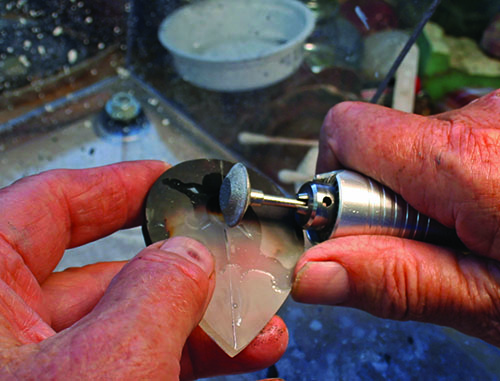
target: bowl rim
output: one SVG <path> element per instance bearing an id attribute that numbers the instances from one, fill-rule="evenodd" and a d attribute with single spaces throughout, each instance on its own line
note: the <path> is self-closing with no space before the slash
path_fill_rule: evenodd
<path id="1" fill-rule="evenodd" d="M 301 31 L 296 36 L 285 43 L 269 49 L 263 54 L 256 55 L 255 57 L 248 57 L 241 59 L 235 59 L 211 57 L 203 57 L 194 53 L 190 53 L 172 46 L 172 44 L 163 37 L 164 31 L 172 21 L 175 15 L 191 7 L 193 4 L 186 5 L 177 9 L 163 19 L 158 29 L 158 38 L 161 44 L 175 56 L 181 57 L 202 63 L 236 63 L 253 61 L 272 56 L 278 53 L 282 53 L 306 40 L 306 39 L 312 32 L 315 26 L 316 18 L 315 14 L 304 4 L 296 0 L 273 0 L 273 2 L 282 4 L 289 7 L 299 10 L 305 19 L 305 24 Z M 234 3 L 238 1 L 242 3 L 246 3 L 251 0 L 206 0 L 209 1 L 226 1 L 230 3 Z M 270 0 L 252 0 L 250 1 L 268 4 Z"/>

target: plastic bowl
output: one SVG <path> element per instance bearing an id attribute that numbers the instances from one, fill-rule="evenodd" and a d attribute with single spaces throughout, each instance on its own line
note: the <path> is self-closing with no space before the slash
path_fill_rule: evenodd
<path id="1" fill-rule="evenodd" d="M 303 4 L 294 0 L 205 0 L 181 8 L 170 14 L 161 24 L 159 30 L 159 39 L 163 46 L 171 52 L 175 68 L 183 79 L 197 86 L 212 90 L 233 92 L 262 88 L 281 81 L 296 71 L 303 59 L 303 43 L 313 30 L 315 22 L 314 14 Z"/>

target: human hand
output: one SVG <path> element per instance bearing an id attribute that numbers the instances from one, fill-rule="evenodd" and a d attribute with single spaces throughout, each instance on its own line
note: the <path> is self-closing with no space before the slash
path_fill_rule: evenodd
<path id="1" fill-rule="evenodd" d="M 126 163 L 85 170 L 56 170 L 23 179 L 0 191 L 0 379 L 7 379 L 177 379 L 180 374 L 183 379 L 256 370 L 271 365 L 284 353 L 288 338 L 285 324 L 276 316 L 249 346 L 232 360 L 197 326 L 209 301 L 214 284 L 214 266 L 212 256 L 205 247 L 191 239 L 180 237 L 149 246 L 128 263 L 120 262 L 101 263 L 52 274 L 65 249 L 93 241 L 120 229 L 140 224 L 142 206 L 149 188 L 167 167 L 161 162 L 143 161 Z"/>
<path id="2" fill-rule="evenodd" d="M 450 249 L 405 239 L 385 236 L 355 236 L 336 238 L 313 247 L 301 258 L 296 268 L 293 295 L 296 300 L 303 302 L 349 306 L 362 309 L 380 317 L 402 320 L 416 320 L 449 326 L 498 346 L 500 340 L 500 89 L 461 109 L 430 117 L 412 115 L 370 104 L 346 102 L 335 106 L 326 117 L 320 140 L 320 150 L 317 169 L 320 173 L 344 167 L 366 174 L 397 192 L 413 207 L 449 227 L 453 227 L 462 241 L 474 254 L 467 255 Z"/>

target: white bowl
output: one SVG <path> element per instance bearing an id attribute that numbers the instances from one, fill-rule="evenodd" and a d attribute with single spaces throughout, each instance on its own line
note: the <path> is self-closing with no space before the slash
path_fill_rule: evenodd
<path id="1" fill-rule="evenodd" d="M 315 18 L 312 12 L 303 4 L 294 0 L 203 0 L 181 8 L 170 14 L 161 24 L 159 30 L 159 39 L 163 46 L 171 52 L 176 70 L 186 81 L 203 88 L 220 91 L 243 91 L 265 87 L 283 80 L 297 70 L 303 60 L 303 43 L 314 28 Z"/>

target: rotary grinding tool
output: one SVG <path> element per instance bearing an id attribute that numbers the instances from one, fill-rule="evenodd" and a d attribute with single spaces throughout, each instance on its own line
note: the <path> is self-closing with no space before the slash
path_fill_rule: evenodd
<path id="1" fill-rule="evenodd" d="M 340 170 L 316 175 L 314 179 L 302 185 L 295 198 L 269 195 L 252 188 L 246 167 L 241 163 L 237 163 L 230 170 L 224 179 L 219 194 L 219 202 L 226 224 L 231 227 L 238 225 L 249 208 L 264 205 L 279 207 L 294 208 L 297 223 L 305 230 L 310 241 L 315 244 L 336 237 L 352 235 L 388 235 L 428 242 L 450 247 L 465 248 L 457 236 L 455 231 L 420 213 L 413 208 L 401 197 L 388 188 L 365 176 L 349 170 Z"/>

